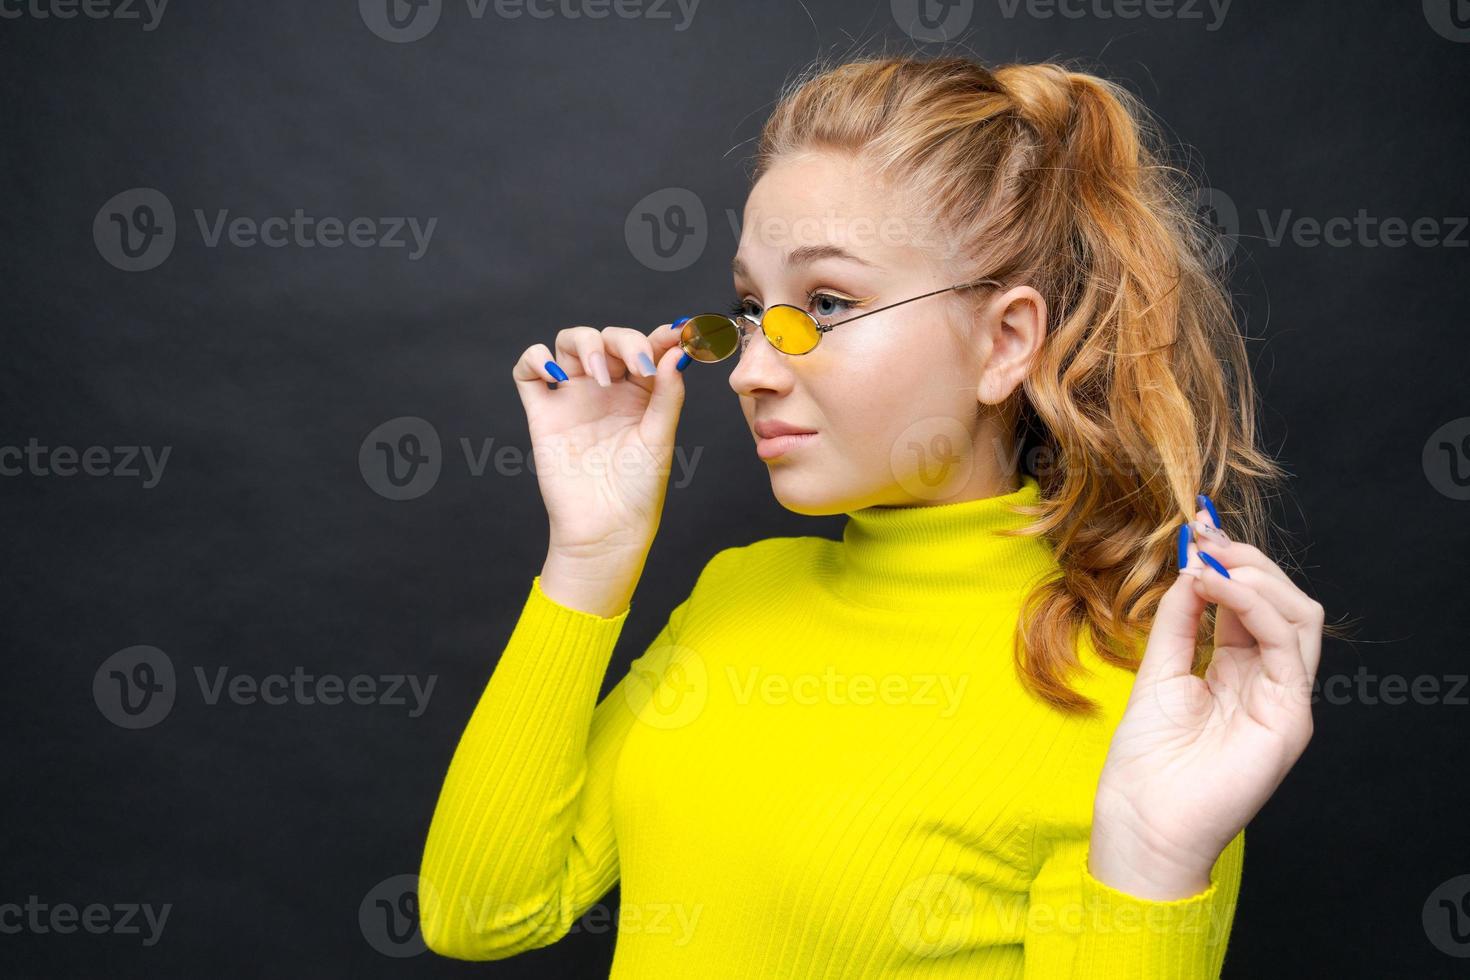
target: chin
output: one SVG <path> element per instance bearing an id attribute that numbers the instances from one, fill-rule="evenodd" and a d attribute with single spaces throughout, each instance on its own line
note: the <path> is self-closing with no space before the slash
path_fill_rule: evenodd
<path id="1" fill-rule="evenodd" d="M 855 495 L 833 480 L 830 470 L 811 460 L 798 464 L 794 461 L 777 461 L 768 465 L 773 494 L 784 509 L 805 516 L 831 516 L 845 513 L 857 506 Z"/>

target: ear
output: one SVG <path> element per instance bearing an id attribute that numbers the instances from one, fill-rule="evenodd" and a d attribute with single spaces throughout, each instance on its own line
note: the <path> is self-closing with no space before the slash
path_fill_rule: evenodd
<path id="1" fill-rule="evenodd" d="M 1047 309 L 1045 300 L 1037 290 L 1029 286 L 1019 286 L 993 298 L 980 315 L 980 337 L 988 348 L 988 353 L 981 365 L 977 385 L 977 400 L 984 404 L 997 405 L 1009 398 L 1025 379 L 1043 343 L 1047 327 Z"/>

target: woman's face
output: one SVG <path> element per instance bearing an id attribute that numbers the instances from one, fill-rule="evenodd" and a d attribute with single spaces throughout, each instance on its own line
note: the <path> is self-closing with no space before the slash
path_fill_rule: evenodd
<path id="1" fill-rule="evenodd" d="M 951 502 L 1007 492 L 1019 486 L 1011 453 L 1014 439 L 991 408 L 1011 393 L 1024 377 L 1024 363 L 1044 333 L 1044 304 L 1030 286 L 1010 290 L 957 290 L 916 300 L 825 332 L 816 348 L 802 356 L 779 353 L 755 327 L 729 378 L 769 470 L 775 495 L 786 509 L 812 515 L 843 513 L 868 506 Z M 752 314 L 779 303 L 798 306 L 827 324 L 982 275 L 948 270 L 944 261 L 952 252 L 940 231 L 899 213 L 895 198 L 866 177 L 861 165 L 838 153 L 809 153 L 780 160 L 755 184 L 747 201 L 734 269 L 735 292 Z M 759 439 L 760 430 L 775 420 L 816 433 L 791 439 Z"/>

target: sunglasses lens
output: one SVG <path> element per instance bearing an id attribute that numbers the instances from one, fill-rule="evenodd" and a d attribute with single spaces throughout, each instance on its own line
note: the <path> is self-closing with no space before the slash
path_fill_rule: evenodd
<path id="1" fill-rule="evenodd" d="M 815 347 L 820 337 L 816 322 L 805 311 L 793 306 L 781 304 L 766 308 L 760 321 L 765 335 L 776 348 L 786 354 L 805 354 Z"/>
<path id="2" fill-rule="evenodd" d="M 692 317 L 684 323 L 681 329 L 680 347 L 694 360 L 705 362 L 714 362 L 722 360 L 737 351 L 739 346 L 739 332 L 734 322 L 724 316 L 716 314 L 703 314 Z"/>

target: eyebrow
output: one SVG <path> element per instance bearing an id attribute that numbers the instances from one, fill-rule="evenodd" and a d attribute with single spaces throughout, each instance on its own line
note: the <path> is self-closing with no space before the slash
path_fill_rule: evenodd
<path id="1" fill-rule="evenodd" d="M 820 244 L 799 247 L 786 255 L 784 263 L 788 266 L 807 265 L 823 259 L 844 259 L 869 267 L 875 267 L 874 263 L 860 257 L 836 245 Z M 732 274 L 749 277 L 748 269 L 737 255 L 732 261 Z"/>

